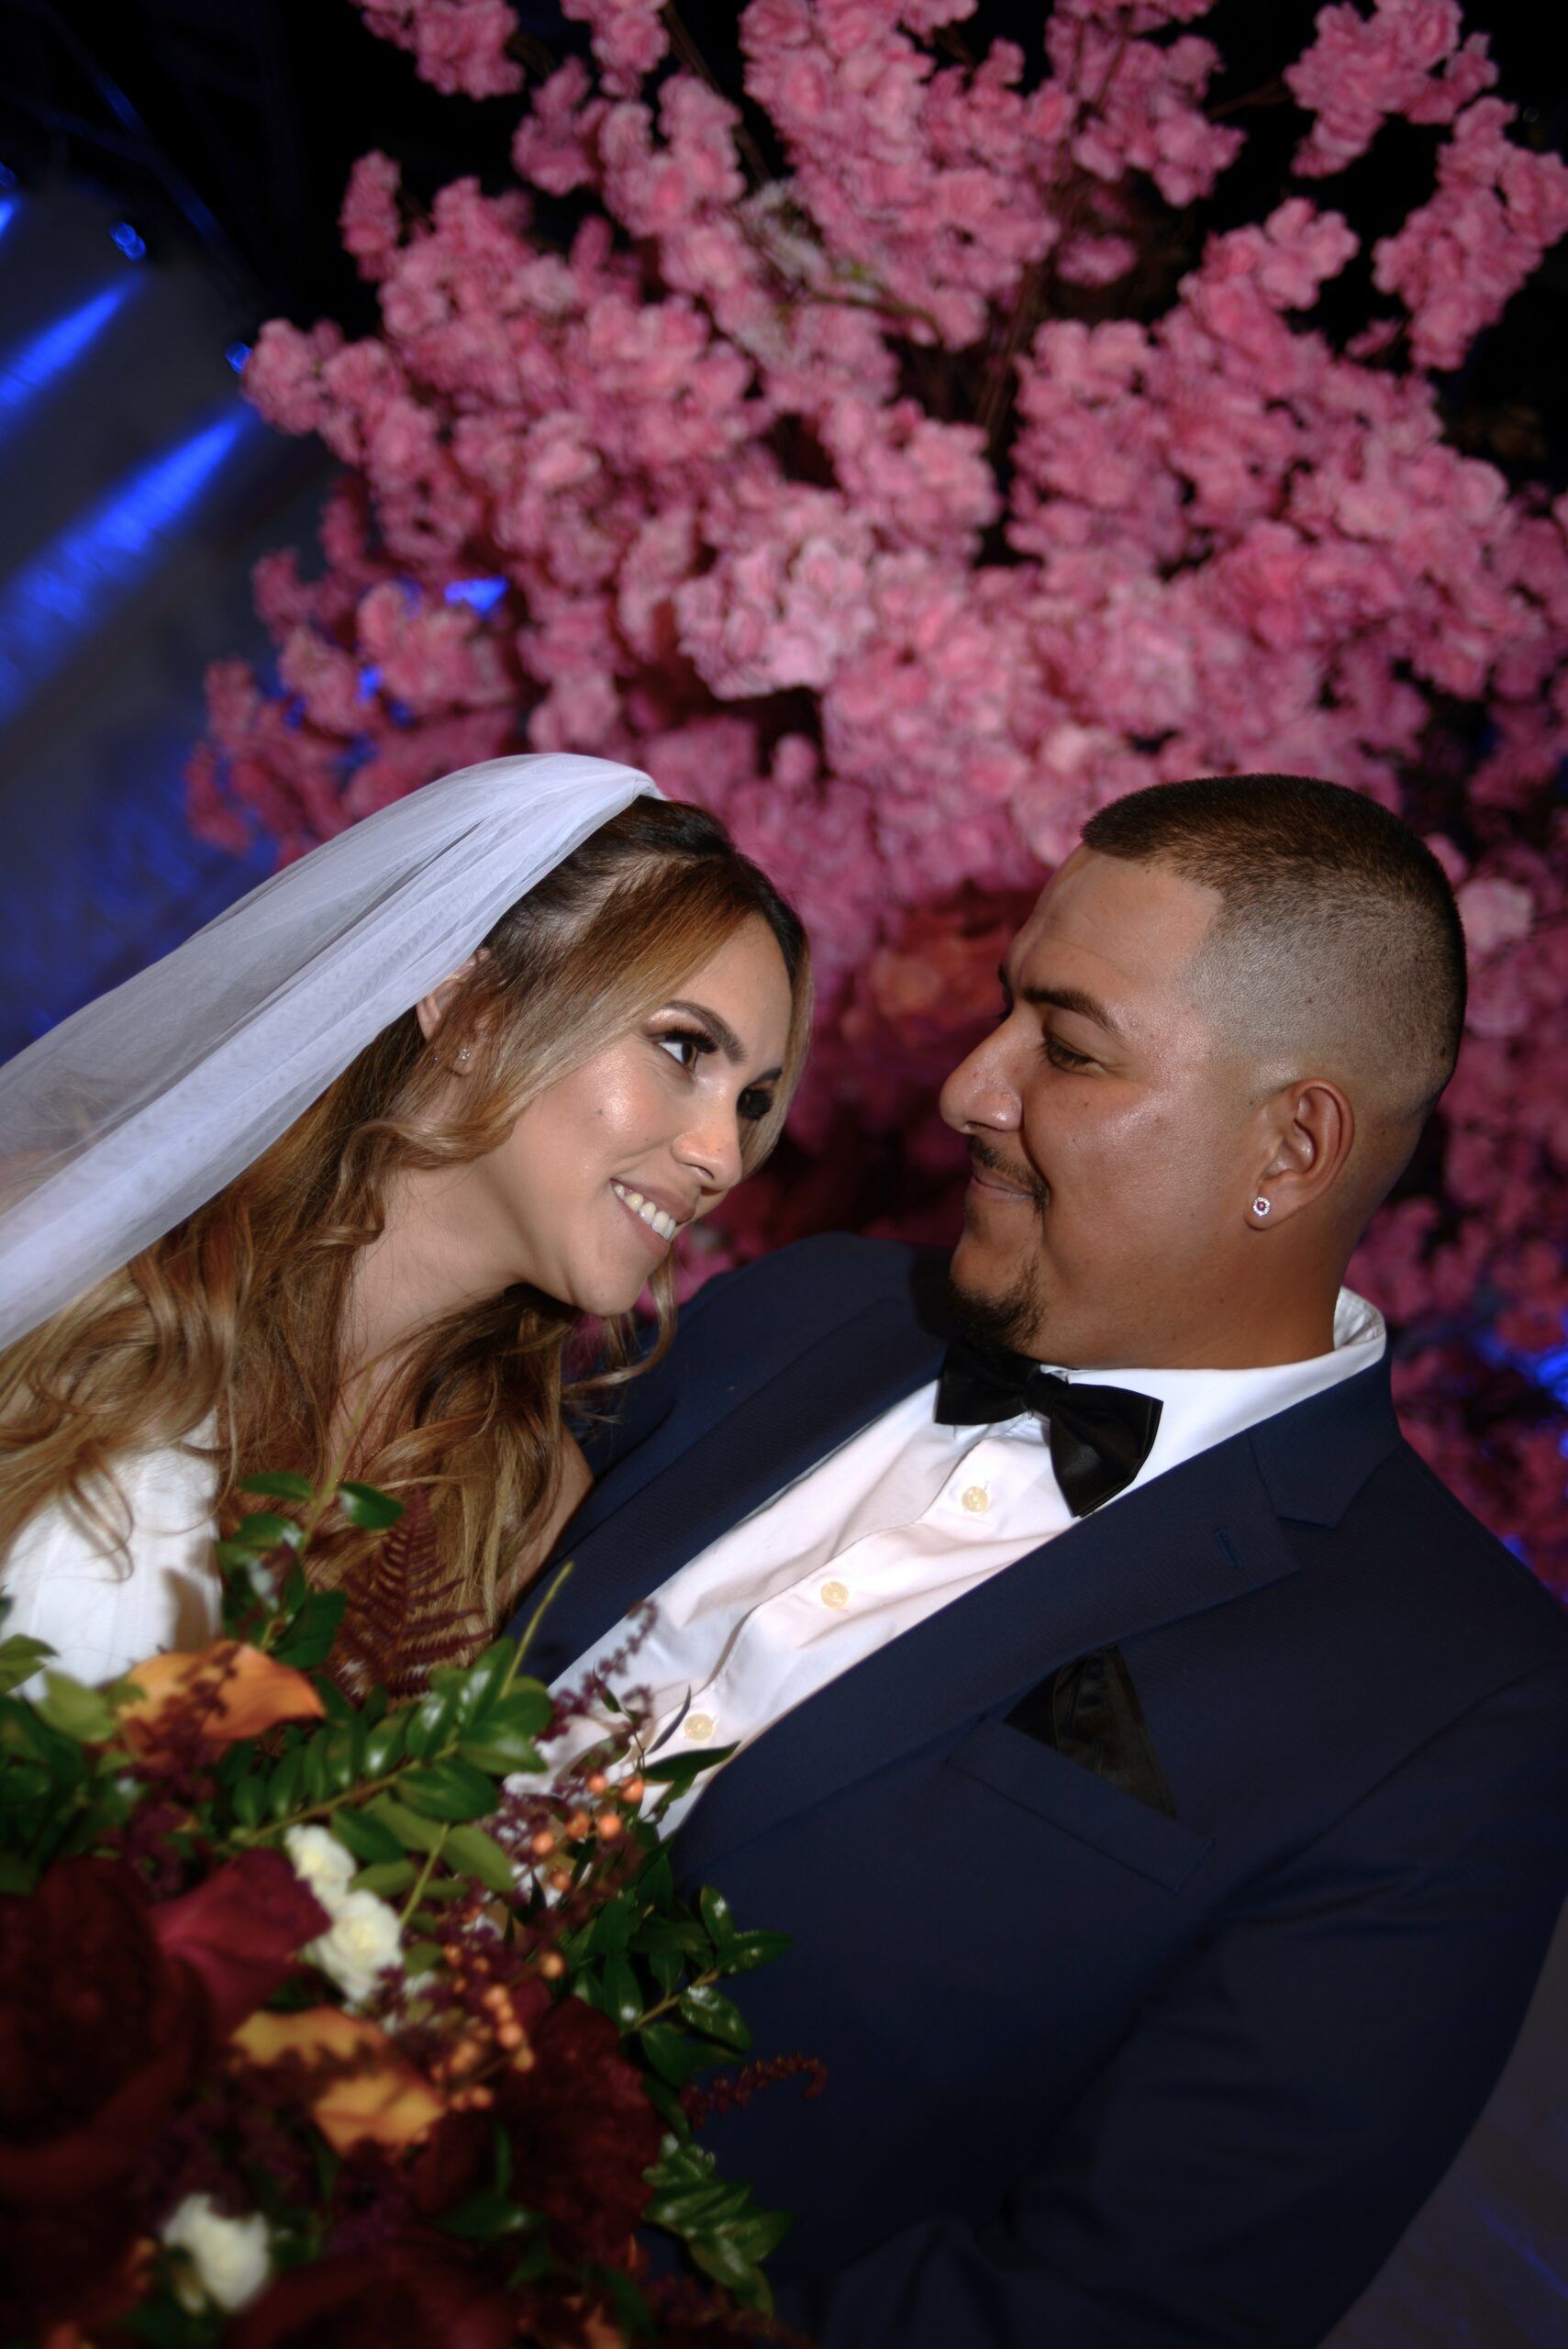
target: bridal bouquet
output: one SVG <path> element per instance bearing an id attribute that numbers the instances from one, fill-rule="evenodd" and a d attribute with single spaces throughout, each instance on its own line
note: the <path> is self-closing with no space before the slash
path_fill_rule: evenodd
<path id="1" fill-rule="evenodd" d="M 161 1653 L 108 1687 L 87 1687 L 50 1669 L 41 1643 L 17 1635 L 0 1644 L 0 2343 L 69 2349 L 147 2341 L 173 2349 L 301 2349 L 330 2338 L 336 2349 L 604 2349 L 619 2343 L 736 2344 L 766 2333 L 770 2294 L 760 2265 L 788 2226 L 717 2175 L 693 2118 L 801 2065 L 775 2063 L 696 2090 L 695 2075 L 745 2057 L 747 2025 L 720 1985 L 776 1954 L 784 1936 L 738 1929 L 718 1892 L 679 1900 L 657 1830 L 662 1807 L 718 1753 L 639 1765 L 637 1720 L 552 1780 L 549 1741 L 584 1699 L 557 1699 L 521 1669 L 527 1643 L 503 1639 L 399 1706 L 379 1687 L 351 1702 L 326 1673 L 344 1597 L 308 1588 L 301 1558 L 328 1508 L 391 1533 L 402 1506 L 363 1484 L 316 1495 L 303 1477 L 274 1475 L 246 1486 L 265 1502 L 218 1551 L 226 1579 L 223 1636 L 200 1653 Z M 699 2275 L 651 2282 L 635 2232 L 649 2226 L 677 2237 Z"/>

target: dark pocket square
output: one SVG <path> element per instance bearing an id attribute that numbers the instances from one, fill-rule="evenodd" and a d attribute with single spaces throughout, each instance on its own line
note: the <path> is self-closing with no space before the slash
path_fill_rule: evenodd
<path id="1" fill-rule="evenodd" d="M 1177 1814 L 1165 1776 L 1157 1759 L 1132 1680 L 1119 1650 L 1113 1647 L 1091 1653 L 1065 1665 L 1028 1693 L 1006 1718 L 1009 1725 L 1051 1747 L 1138 1800 L 1174 1820 Z"/>

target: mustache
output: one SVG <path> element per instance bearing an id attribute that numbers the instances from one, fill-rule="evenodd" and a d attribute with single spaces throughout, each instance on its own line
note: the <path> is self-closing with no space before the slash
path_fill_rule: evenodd
<path id="1" fill-rule="evenodd" d="M 969 1145 L 972 1165 L 996 1175 L 998 1179 L 1027 1194 L 1040 1206 L 1045 1205 L 1050 1197 L 1049 1186 L 1031 1168 L 1015 1166 L 1007 1163 L 995 1148 L 972 1137 Z"/>

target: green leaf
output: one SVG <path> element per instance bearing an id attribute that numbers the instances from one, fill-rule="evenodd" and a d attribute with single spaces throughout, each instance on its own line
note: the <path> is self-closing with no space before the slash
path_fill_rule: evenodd
<path id="1" fill-rule="evenodd" d="M 697 1895 L 699 1914 L 716 1950 L 722 1954 L 735 1937 L 735 1931 L 728 1905 L 720 1892 L 710 1887 L 703 1887 Z"/>
<path id="2" fill-rule="evenodd" d="M 751 2046 L 751 2033 L 738 2008 L 711 1984 L 692 1987 L 681 1996 L 679 2010 L 687 2022 L 726 2048 L 737 2054 L 745 2054 Z"/>
<path id="3" fill-rule="evenodd" d="M 648 1960 L 649 1967 L 662 1994 L 667 1996 L 672 1992 L 684 1971 L 685 1962 L 681 1954 L 672 1952 L 653 1954 Z"/>
<path id="4" fill-rule="evenodd" d="M 775 1959 L 785 1953 L 790 1945 L 792 1936 L 779 1932 L 755 1931 L 738 1934 L 725 1948 L 718 1962 L 726 1975 L 749 1972 Z"/>
<path id="5" fill-rule="evenodd" d="M 447 1831 L 432 1820 L 419 1816 L 385 1793 L 376 1796 L 361 1815 L 381 1820 L 398 1840 L 401 1847 L 428 1853 L 439 1849 Z"/>
<path id="6" fill-rule="evenodd" d="M 517 1772 L 536 1773 L 544 1770 L 544 1757 L 537 1745 L 526 1738 L 507 1733 L 498 1738 L 462 1738 L 456 1750 L 461 1758 L 499 1778 Z"/>
<path id="7" fill-rule="evenodd" d="M 347 1603 L 347 1593 L 340 1589 L 310 1593 L 272 1653 L 277 1661 L 306 1671 L 323 1662 L 329 1653 Z"/>
<path id="8" fill-rule="evenodd" d="M 395 1861 L 400 1858 L 404 1848 L 388 1825 L 367 1810 L 341 1809 L 334 1813 L 330 1821 L 331 1831 L 351 1855 L 364 1865 Z"/>
<path id="9" fill-rule="evenodd" d="M 406 1891 L 414 1884 L 417 1872 L 413 1863 L 405 1856 L 395 1860 L 375 1863 L 360 1870 L 353 1878 L 352 1888 L 368 1890 L 379 1895 Z"/>
<path id="10" fill-rule="evenodd" d="M 504 1637 L 492 1643 L 462 1673 L 457 1718 L 464 1728 L 474 1726 L 482 1720 L 485 1710 L 499 1699 L 502 1687 L 517 1657 L 515 1642 Z"/>
<path id="11" fill-rule="evenodd" d="M 373 1780 L 386 1776 L 402 1757 L 410 1709 L 401 1709 L 388 1714 L 370 1728 L 365 1742 L 362 1769 L 365 1777 Z"/>
<path id="12" fill-rule="evenodd" d="M 318 1732 L 308 1740 L 303 1750 L 304 1765 L 302 1776 L 302 1789 L 307 1803 L 313 1807 L 325 1803 L 329 1790 L 326 1738 Z"/>
<path id="13" fill-rule="evenodd" d="M 716 1767 L 732 1756 L 739 1749 L 736 1744 L 677 1756 L 647 1765 L 640 1774 L 647 1781 L 670 1785 L 678 1791 L 684 1791 L 703 1771 Z"/>
<path id="14" fill-rule="evenodd" d="M 624 2034 L 635 2028 L 642 2011 L 643 1998 L 634 1972 L 626 1956 L 617 1954 L 607 1957 L 604 1970 L 604 2007 Z"/>
<path id="15" fill-rule="evenodd" d="M 702 1928 L 693 1921 L 679 1918 L 648 1917 L 640 1925 L 633 1937 L 630 1946 L 638 1954 L 673 1953 L 695 1960 L 706 1955 L 707 1944 Z"/>
<path id="16" fill-rule="evenodd" d="M 622 1953 L 629 1944 L 636 1920 L 636 1901 L 634 1894 L 628 1891 L 617 1895 L 605 1905 L 593 1920 L 588 1946 L 596 1956 Z"/>
<path id="17" fill-rule="evenodd" d="M 673 2087 L 682 2087 L 695 2072 L 723 2059 L 724 2051 L 694 2043 L 678 2026 L 662 2020 L 644 2025 L 638 2037 L 655 2072 Z"/>
<path id="18" fill-rule="evenodd" d="M 267 1786 L 267 1806 L 272 1820 L 282 1819 L 296 1804 L 304 1769 L 304 1751 L 298 1746 L 285 1754 L 272 1771 Z"/>
<path id="19" fill-rule="evenodd" d="M 32 1890 L 36 1880 L 36 1872 L 26 1861 L 13 1854 L 0 1853 L 0 1894 L 27 1894 Z"/>
<path id="20" fill-rule="evenodd" d="M 350 1791 L 361 1776 L 366 1732 L 357 1717 L 350 1717 L 348 1720 L 332 1722 L 321 1735 L 329 1792 L 335 1794 L 345 1794 Z"/>
<path id="21" fill-rule="evenodd" d="M 29 1677 L 44 1660 L 57 1652 L 46 1642 L 17 1632 L 0 1643 L 0 1695 L 6 1694 Z"/>
<path id="22" fill-rule="evenodd" d="M 445 1864 L 480 1880 L 487 1888 L 505 1898 L 512 1898 L 517 1890 L 512 1864 L 502 1846 L 485 1830 L 469 1823 L 452 1826 L 441 1853 Z"/>
<path id="23" fill-rule="evenodd" d="M 363 1531 L 387 1531 L 400 1520 L 405 1513 L 405 1504 L 369 1484 L 349 1481 L 339 1485 L 336 1491 L 338 1503 L 351 1523 Z"/>
<path id="24" fill-rule="evenodd" d="M 521 2232 L 533 2221 L 536 2215 L 488 2188 L 474 2194 L 439 2215 L 433 2222 L 443 2231 L 467 2240 L 484 2241 Z"/>
<path id="25" fill-rule="evenodd" d="M 86 1687 L 66 1675 L 46 1670 L 44 1677 L 45 1696 L 36 1700 L 36 1710 L 44 1722 L 61 1735 L 79 1743 L 105 1744 L 113 1738 L 117 1726 L 117 1711 L 100 1691 Z"/>
<path id="26" fill-rule="evenodd" d="M 643 2075 L 644 2091 L 668 2126 L 680 2139 L 690 2139 L 691 2124 L 676 2092 L 665 2081 Z"/>
<path id="27" fill-rule="evenodd" d="M 260 1826 L 266 1811 L 266 1787 L 260 1776 L 251 1776 L 239 1781 L 233 1793 L 233 1809 L 236 1820 L 243 1829 L 253 1830 Z"/>
<path id="28" fill-rule="evenodd" d="M 427 1760 L 450 1740 L 456 1720 L 459 1691 L 450 1685 L 434 1687 L 408 1710 L 404 1747 L 410 1757 L 419 1761 Z"/>
<path id="29" fill-rule="evenodd" d="M 342 1723 L 358 1722 L 361 1720 L 361 1714 L 333 1680 L 325 1675 L 312 1675 L 314 1686 L 322 1700 L 327 1717 L 330 1721 Z"/>
<path id="30" fill-rule="evenodd" d="M 472 1725 L 475 1733 L 493 1738 L 502 1728 L 533 1737 L 550 1723 L 555 1710 L 553 1698 L 542 1683 L 529 1677 L 516 1680 L 505 1697 L 492 1701 Z"/>
<path id="31" fill-rule="evenodd" d="M 276 1471 L 239 1479 L 239 1489 L 249 1493 L 306 1503 L 316 1497 L 309 1479 L 297 1472 Z"/>
<path id="32" fill-rule="evenodd" d="M 297 1522 L 274 1512 L 258 1512 L 245 1516 L 236 1527 L 230 1539 L 236 1544 L 260 1555 L 284 1545 L 297 1551 L 303 1541 L 303 1530 Z"/>
<path id="33" fill-rule="evenodd" d="M 465 1820 L 485 1817 L 495 1811 L 499 1799 L 498 1788 L 492 1777 L 459 1758 L 452 1755 L 424 1768 L 407 1770 L 398 1781 L 399 1796 L 417 1809 L 433 1818 L 452 1820 Z"/>

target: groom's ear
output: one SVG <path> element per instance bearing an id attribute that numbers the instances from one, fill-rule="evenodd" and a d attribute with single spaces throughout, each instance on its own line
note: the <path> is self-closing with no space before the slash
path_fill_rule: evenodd
<path id="1" fill-rule="evenodd" d="M 480 947 L 434 989 L 417 1000 L 413 1008 L 423 1036 L 428 1042 L 436 1037 L 451 1007 L 466 982 L 482 961 L 488 958 L 489 949 Z"/>

